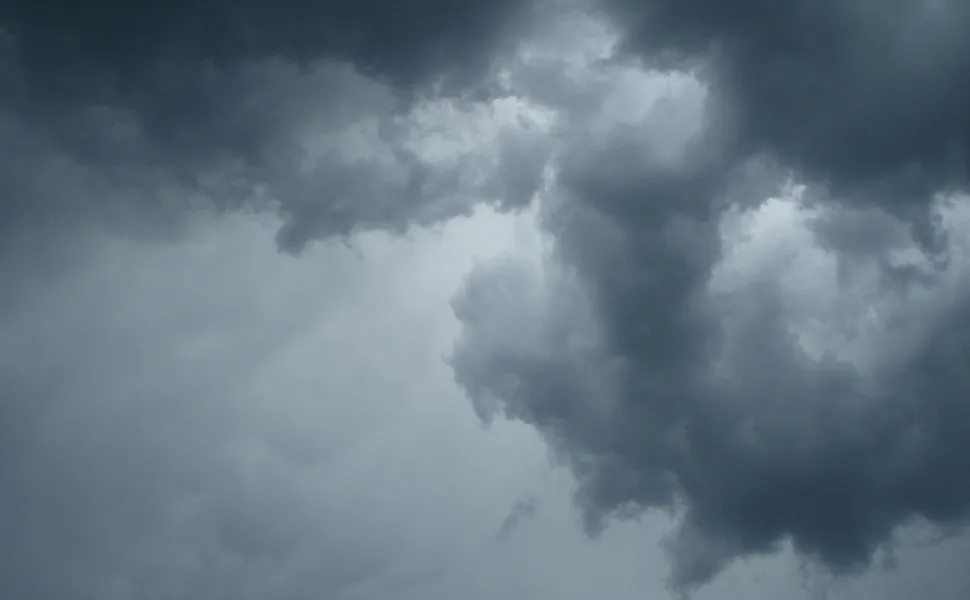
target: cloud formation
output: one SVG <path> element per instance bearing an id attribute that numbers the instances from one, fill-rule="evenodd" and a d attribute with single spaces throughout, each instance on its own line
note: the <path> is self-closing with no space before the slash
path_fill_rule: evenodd
<path id="1" fill-rule="evenodd" d="M 655 66 L 694 69 L 711 87 L 711 118 L 729 139 L 735 156 L 768 155 L 802 182 L 815 184 L 817 194 L 832 195 L 839 201 L 880 207 L 916 224 L 925 243 L 933 241 L 926 208 L 935 193 L 965 189 L 970 173 L 970 117 L 963 108 L 970 99 L 970 44 L 963 32 L 970 21 L 970 8 L 958 1 L 912 0 L 858 3 L 795 1 L 767 10 L 758 2 L 738 1 L 725 13 L 717 3 L 704 0 L 684 2 L 630 2 L 609 0 L 604 4 L 624 30 L 623 48 Z"/>
<path id="2" fill-rule="evenodd" d="M 189 214 L 199 211 L 275 211 L 286 219 L 279 241 L 284 250 L 297 251 L 314 239 L 374 228 L 401 230 L 469 213 L 476 202 L 491 201 L 496 207 L 515 208 L 529 202 L 545 160 L 531 120 L 501 98 L 475 92 L 489 86 L 496 61 L 506 54 L 512 38 L 533 22 L 534 5 L 516 0 L 474 3 L 433 0 L 399 3 L 286 1 L 278 2 L 87 3 L 83 8 L 66 3 L 9 2 L 0 9 L 0 119 L 4 189 L 0 235 L 7 246 L 30 231 L 98 226 L 140 235 L 169 235 Z M 444 130 L 426 122 L 429 109 L 451 117 Z M 429 137 L 443 138 L 454 147 L 429 153 Z"/>
<path id="3" fill-rule="evenodd" d="M 457 376 L 485 419 L 498 412 L 534 425 L 578 478 L 577 499 L 591 531 L 599 531 L 609 518 L 656 508 L 676 510 L 683 522 L 669 542 L 673 586 L 684 591 L 709 581 L 736 557 L 775 551 L 783 541 L 840 573 L 863 567 L 899 528 L 917 521 L 950 526 L 970 517 L 969 383 L 963 366 L 970 351 L 967 335 L 966 192 L 970 138 L 970 42 L 963 34 L 970 22 L 964 3 L 908 1 L 885 3 L 793 2 L 779 4 L 608 0 L 600 5 L 618 34 L 581 58 L 534 53 L 524 60 L 522 78 L 544 73 L 566 114 L 556 176 L 543 196 L 542 223 L 553 245 L 542 266 L 507 262 L 484 266 L 471 275 L 453 305 L 465 328 L 452 360 Z"/>
<path id="4" fill-rule="evenodd" d="M 970 142 L 970 8 L 956 0 L 733 2 L 698 0 L 297 1 L 47 2 L 13 0 L 0 6 L 0 272 L 7 283 L 0 291 L 0 456 L 0 510 L 22 518 L 2 524 L 0 591 L 30 597 L 309 597 L 318 593 L 377 595 L 387 546 L 410 556 L 422 497 L 356 528 L 316 485 L 332 471 L 304 465 L 352 441 L 237 399 L 234 379 L 257 369 L 266 349 L 303 329 L 300 286 L 274 291 L 269 267 L 247 283 L 217 280 L 218 268 L 193 270 L 194 253 L 165 262 L 165 248 L 131 239 L 197 240 L 237 213 L 273 213 L 279 220 L 276 245 L 295 255 L 317 240 L 381 230 L 397 233 L 466 216 L 483 201 L 504 212 L 539 202 L 539 223 L 551 245 L 541 259 L 488 261 L 470 274 L 452 303 L 462 329 L 450 365 L 482 420 L 502 414 L 536 429 L 577 480 L 575 499 L 590 533 L 651 508 L 674 511 L 681 523 L 668 542 L 674 588 L 687 591 L 710 581 L 738 558 L 775 551 L 785 544 L 841 574 L 865 566 L 900 528 L 918 521 L 947 529 L 970 517 L 970 383 L 966 375 L 970 281 L 967 198 Z M 355 348 L 367 370 L 343 391 L 358 400 L 371 385 L 433 370 L 400 340 L 395 362 L 369 364 L 385 338 Z M 382 326 L 396 331 L 410 316 L 389 317 L 381 303 L 406 297 L 409 281 L 390 288 L 362 285 Z M 389 474 L 402 494 L 421 492 L 401 477 L 434 477 L 414 457 Z M 510 530 L 534 509 L 515 506 L 498 535 L 513 546 Z M 318 557 L 336 550 L 347 560 L 321 573 Z M 300 399 L 276 379 L 260 395 Z M 153 287 L 154 270 L 167 271 L 173 290 Z M 125 249 L 99 254 L 104 232 Z M 130 249 L 151 247 L 152 258 L 121 259 Z M 370 391 L 383 400 L 400 392 L 391 384 Z M 328 272 L 325 287 L 341 292 L 344 280 Z M 339 346 L 357 338 L 345 331 L 327 339 Z M 483 529 L 493 542 L 500 515 Z"/>

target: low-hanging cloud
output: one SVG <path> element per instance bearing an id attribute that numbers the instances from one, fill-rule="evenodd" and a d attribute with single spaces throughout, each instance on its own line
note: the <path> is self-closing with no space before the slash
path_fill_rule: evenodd
<path id="1" fill-rule="evenodd" d="M 123 321 L 139 302 L 119 302 L 119 311 L 71 306 L 56 291 L 97 303 L 112 277 L 47 288 L 35 272 L 75 256 L 75 239 L 106 231 L 130 237 L 177 237 L 205 213 L 272 212 L 281 218 L 277 246 L 296 254 L 314 240 L 376 229 L 398 232 L 455 218 L 483 201 L 503 210 L 523 207 L 541 195 L 539 222 L 553 245 L 540 264 L 506 261 L 485 264 L 470 275 L 452 304 L 463 330 L 450 363 L 483 420 L 499 413 L 535 426 L 579 483 L 576 498 L 590 532 L 651 507 L 678 511 L 682 523 L 669 541 L 673 586 L 684 590 L 709 581 L 736 558 L 774 551 L 783 541 L 840 573 L 864 566 L 901 526 L 920 520 L 946 527 L 970 516 L 968 337 L 967 193 L 970 141 L 970 8 L 955 0 L 724 2 L 689 0 L 318 2 L 41 2 L 13 0 L 0 6 L 0 270 L 8 284 L 0 293 L 4 358 L 3 451 L 6 504 L 22 520 L 8 527 L 0 578 L 14 595 L 102 597 L 152 589 L 161 597 L 307 596 L 350 588 L 359 574 L 380 572 L 380 552 L 366 544 L 330 573 L 317 573 L 312 554 L 332 551 L 321 540 L 341 524 L 321 521 L 311 484 L 263 456 L 225 456 L 223 444 L 250 447 L 204 413 L 232 394 L 221 387 L 259 357 L 237 355 L 222 373 L 201 373 L 165 323 L 143 339 Z M 108 346 L 74 347 L 59 327 L 104 337 Z M 131 354 L 144 356 L 123 377 L 106 366 Z M 124 514 L 107 515 L 105 497 L 123 498 Z M 193 553 L 152 554 L 188 539 Z M 154 413 L 172 397 L 180 404 L 165 417 Z M 45 564 L 67 566 L 54 577 L 38 574 Z M 173 320 L 194 323 L 191 305 Z M 274 485 L 297 493 L 273 500 Z M 52 306 L 31 307 L 39 290 Z M 281 557 L 290 571 L 272 579 Z M 181 428 L 186 444 L 165 437 Z M 82 425 L 97 434 L 78 441 Z"/>
<path id="2" fill-rule="evenodd" d="M 610 518 L 657 508 L 678 510 L 683 522 L 667 544 L 673 561 L 672 584 L 683 591 L 709 581 L 737 557 L 775 551 L 783 541 L 840 573 L 863 567 L 901 526 L 920 521 L 956 525 L 970 515 L 969 404 L 964 364 L 968 357 L 965 201 L 970 143 L 968 11 L 963 3 L 910 1 L 883 3 L 793 2 L 779 4 L 610 1 L 597 5 L 614 24 L 619 37 L 580 66 L 549 56 L 528 60 L 521 74 L 544 74 L 547 89 L 582 90 L 582 79 L 595 84 L 594 102 L 576 92 L 562 107 L 570 116 L 553 181 L 543 196 L 542 223 L 553 245 L 541 266 L 505 263 L 482 266 L 453 301 L 464 329 L 451 363 L 484 418 L 498 412 L 534 425 L 578 479 L 577 501 L 592 532 Z"/>
<path id="3" fill-rule="evenodd" d="M 94 225 L 141 236 L 171 235 L 193 212 L 273 211 L 286 219 L 278 241 L 283 250 L 298 251 L 314 239 L 372 229 L 403 230 L 469 213 L 478 201 L 513 209 L 529 202 L 543 167 L 545 150 L 530 119 L 493 103 L 497 95 L 487 93 L 496 62 L 507 54 L 512 40 L 535 20 L 534 3 L 515 0 L 474 3 L 435 0 L 387 4 L 331 1 L 130 3 L 106 1 L 75 7 L 69 3 L 9 2 L 0 11 L 0 119 L 3 193 L 0 235 L 6 249 L 44 231 L 64 236 Z M 444 135 L 456 147 L 432 157 L 427 151 L 429 137 L 437 134 L 421 119 L 431 105 L 449 121 Z"/>

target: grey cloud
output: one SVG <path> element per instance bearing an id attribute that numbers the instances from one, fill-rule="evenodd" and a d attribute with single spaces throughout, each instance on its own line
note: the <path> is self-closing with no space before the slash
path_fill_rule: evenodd
<path id="1" fill-rule="evenodd" d="M 278 3 L 259 0 L 202 2 L 187 0 L 173 3 L 151 2 L 137 6 L 113 0 L 98 1 L 81 7 L 65 2 L 36 3 L 16 0 L 5 5 L 1 16 L 10 34 L 20 40 L 20 52 L 30 76 L 29 82 L 44 91 L 84 92 L 100 83 L 114 83 L 124 92 L 138 94 L 150 91 L 142 86 L 166 63 L 180 63 L 195 69 L 203 63 L 231 66 L 244 62 L 275 57 L 306 62 L 325 56 L 343 56 L 370 72 L 404 84 L 447 75 L 449 70 L 486 67 L 494 48 L 529 16 L 530 3 L 517 0 L 469 3 L 446 0 L 422 0 L 400 3 L 287 0 Z"/>
<path id="2" fill-rule="evenodd" d="M 624 32 L 623 46 L 652 64 L 667 68 L 694 68 L 710 85 L 715 99 L 710 112 L 733 136 L 738 154 L 769 154 L 804 181 L 827 187 L 830 194 L 886 207 L 903 216 L 917 218 L 936 192 L 967 186 L 970 119 L 964 109 L 970 98 L 970 47 L 964 32 L 970 19 L 967 4 L 956 1 L 899 0 L 892 2 L 793 1 L 767 9 L 760 2 L 737 1 L 726 12 L 720 3 L 704 0 L 683 2 L 606 0 L 606 6 Z"/>
<path id="3" fill-rule="evenodd" d="M 490 201 L 503 208 L 517 208 L 530 200 L 537 176 L 527 169 L 542 169 L 544 148 L 512 130 L 494 150 L 497 159 L 474 156 L 445 163 L 430 160 L 415 148 L 411 118 L 416 106 L 445 97 L 462 110 L 476 110 L 490 99 L 471 92 L 489 80 L 492 64 L 506 54 L 512 41 L 534 22 L 535 5 L 519 0 L 474 3 L 433 0 L 390 4 L 351 2 L 188 2 L 133 5 L 108 1 L 78 7 L 62 2 L 10 2 L 0 9 L 0 127 L 3 131 L 2 211 L 2 245 L 15 245 L 24 237 L 53 230 L 62 237 L 95 225 L 137 235 L 171 235 L 196 211 L 275 211 L 286 219 L 279 241 L 282 248 L 296 252 L 314 239 L 374 228 L 401 230 L 469 213 L 475 202 Z M 485 172 L 484 180 L 468 181 L 470 171 Z"/>
<path id="4" fill-rule="evenodd" d="M 522 522 L 536 515 L 539 508 L 539 503 L 536 497 L 517 501 L 512 507 L 500 526 L 496 537 L 498 541 L 502 541 L 507 540 L 514 530 L 521 525 Z"/>
<path id="5" fill-rule="evenodd" d="M 773 551 L 784 541 L 841 573 L 864 565 L 900 524 L 922 518 L 933 524 L 959 523 L 970 511 L 966 438 L 966 288 L 958 214 L 937 238 L 929 207 L 934 193 L 966 188 L 967 8 L 954 2 L 835 3 L 790 2 L 767 10 L 753 3 L 675 2 L 604 2 L 630 52 L 612 57 L 568 28 L 551 34 L 554 50 L 532 65 L 522 56 L 506 92 L 490 70 L 535 18 L 533 2 L 497 2 L 335 3 L 86 3 L 84 16 L 67 3 L 7 2 L 0 10 L 0 244 L 2 344 L 0 508 L 22 518 L 3 521 L 2 589 L 33 597 L 302 597 L 366 588 L 395 552 L 415 556 L 417 530 L 464 522 L 456 502 L 428 508 L 422 489 L 468 489 L 481 473 L 455 468 L 448 487 L 432 480 L 424 455 L 399 460 L 383 472 L 417 508 L 347 521 L 341 507 L 371 508 L 350 475 L 313 468 L 349 440 L 282 417 L 268 401 L 287 390 L 281 375 L 240 410 L 236 379 L 256 371 L 277 339 L 305 327 L 295 307 L 307 290 L 274 287 L 269 268 L 216 295 L 214 271 L 183 269 L 193 258 L 180 257 L 168 280 L 151 271 L 161 264 L 105 262 L 103 270 L 63 271 L 60 286 L 32 276 L 75 258 L 103 230 L 139 237 L 186 235 L 211 213 L 273 211 L 284 219 L 276 243 L 294 253 L 316 239 L 378 228 L 397 231 L 466 214 L 481 199 L 507 210 L 526 204 L 540 186 L 550 151 L 559 158 L 539 219 L 556 244 L 546 264 L 489 263 L 472 274 L 452 305 L 464 328 L 450 363 L 483 419 L 501 413 L 534 426 L 575 475 L 587 530 L 601 533 L 611 518 L 657 508 L 679 511 L 683 524 L 668 543 L 675 586 L 686 589 L 710 580 L 735 558 Z M 719 290 L 711 283 L 746 242 L 726 239 L 723 228 L 737 210 L 758 211 L 793 178 L 833 209 L 799 231 L 801 246 L 771 245 Z M 349 395 L 359 400 L 368 384 L 399 401 L 407 377 L 428 368 L 409 345 L 420 336 L 408 329 L 394 362 L 356 371 Z M 888 289 L 872 283 L 871 274 L 898 268 L 896 253 L 934 246 L 950 249 L 951 260 L 930 264 L 931 277 L 896 277 Z M 801 252 L 819 252 L 817 241 L 853 270 L 839 285 L 794 262 Z M 649 92 L 631 56 L 662 67 L 691 68 L 703 86 L 680 74 L 657 83 L 669 93 Z M 514 96 L 538 99 L 556 112 L 557 148 L 544 133 L 551 123 Z M 370 358 L 375 346 L 346 331 L 339 340 Z M 201 294 L 181 304 L 154 279 Z M 346 471 L 376 468 L 374 443 Z M 250 318 L 268 305 L 279 318 L 261 329 Z M 414 571 L 436 574 L 447 557 L 437 556 Z M 142 272 L 141 293 L 124 295 L 133 272 Z M 356 492 L 334 499 L 319 482 Z M 328 270 L 327 288 L 339 291 L 345 282 Z M 379 321 L 393 331 L 409 318 Z M 423 418 L 439 434 L 451 426 Z M 498 514 L 482 535 L 493 540 Z M 913 16 L 933 3 L 935 16 Z"/>
<path id="6" fill-rule="evenodd" d="M 467 214 L 483 200 L 508 211 L 528 203 L 546 159 L 542 132 L 516 99 L 475 95 L 510 36 L 530 22 L 530 2 L 479 3 L 202 2 L 156 3 L 3 3 L 0 11 L 0 333 L 0 596 L 29 598 L 338 598 L 387 575 L 405 553 L 416 563 L 403 571 L 433 572 L 447 546 L 462 534 L 464 500 L 427 504 L 421 492 L 457 475 L 425 455 L 446 456 L 459 466 L 463 448 L 436 418 L 407 420 L 412 397 L 439 399 L 454 392 L 440 367 L 441 321 L 427 318 L 432 302 L 402 318 L 396 311 L 421 294 L 419 273 L 391 293 L 367 280 L 359 263 L 309 261 L 312 267 L 269 261 L 219 228 L 235 224 L 239 213 L 271 212 L 280 217 L 277 245 L 295 254 L 317 239 L 380 229 L 397 232 Z M 317 311 L 329 311 L 328 342 L 293 359 L 289 351 L 320 318 Z M 353 424 L 395 411 L 403 427 L 372 439 Z M 447 453 L 416 446 L 412 454 L 391 449 L 423 431 L 434 429 L 424 438 L 456 443 Z M 395 342 L 368 342 L 368 323 L 404 344 L 404 359 L 385 362 Z M 363 316 L 332 300 L 353 288 L 367 297 L 350 302 Z M 454 264 L 438 260 L 432 278 L 440 284 Z M 377 480 L 394 499 L 383 503 L 369 486 Z M 265 244 L 273 238 L 244 227 L 243 237 Z M 307 382 L 306 375 L 323 373 L 321 362 L 339 376 Z M 394 267 L 375 274 L 386 283 L 398 281 Z M 477 487 L 446 485 L 460 495 Z M 337 357 L 326 358 L 331 343 L 341 347 Z M 419 335 L 400 328 L 421 322 Z"/>
<path id="7" fill-rule="evenodd" d="M 960 524 L 970 513 L 967 382 L 961 365 L 970 351 L 965 334 L 966 276 L 963 211 L 940 203 L 937 195 L 965 190 L 968 140 L 966 28 L 970 15 L 961 3 L 897 2 L 891 10 L 875 3 L 791 2 L 768 9 L 750 2 L 606 2 L 621 33 L 621 47 L 655 66 L 691 69 L 706 86 L 701 104 L 681 88 L 632 123 L 600 111 L 581 112 L 564 133 L 555 183 L 544 199 L 542 222 L 554 245 L 542 268 L 487 265 L 472 275 L 453 303 L 464 330 L 451 359 L 458 379 L 486 418 L 498 412 L 535 426 L 578 479 L 577 500 L 591 532 L 599 532 L 611 516 L 628 516 L 656 508 L 677 511 L 683 522 L 668 542 L 674 587 L 686 591 L 708 582 L 737 557 L 774 552 L 788 539 L 800 553 L 841 574 L 864 567 L 900 526 L 920 519 L 935 525 Z M 796 204 L 813 217 L 789 228 L 753 264 L 718 291 L 713 282 L 746 240 L 724 237 L 730 214 L 761 214 L 766 197 L 784 194 L 792 180 L 809 186 Z M 851 277 L 817 277 L 792 262 L 805 254 L 851 268 Z M 589 68 L 598 77 L 631 64 L 627 58 Z M 899 262 L 906 252 L 920 259 L 911 267 Z"/>

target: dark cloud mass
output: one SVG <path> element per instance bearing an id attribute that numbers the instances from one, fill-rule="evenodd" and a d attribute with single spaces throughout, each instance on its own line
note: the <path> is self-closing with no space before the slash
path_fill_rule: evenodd
<path id="1" fill-rule="evenodd" d="M 371 228 L 401 229 L 467 213 L 475 200 L 494 200 L 504 208 L 529 201 L 531 190 L 520 187 L 518 196 L 497 202 L 495 178 L 469 183 L 461 172 L 472 170 L 467 161 L 432 163 L 413 148 L 414 129 L 408 119 L 417 102 L 443 94 L 466 107 L 474 105 L 474 92 L 488 77 L 494 61 L 509 49 L 511 40 L 533 21 L 530 1 L 466 2 L 436 0 L 399 3 L 285 0 L 281 2 L 29 2 L 16 0 L 0 6 L 0 127 L 2 131 L 2 235 L 5 246 L 28 229 L 93 222 L 151 235 L 177 224 L 189 210 L 277 210 L 287 221 L 279 244 L 296 251 L 314 238 Z M 496 152 L 514 156 L 497 162 L 541 165 L 541 159 L 517 160 L 526 152 L 540 152 L 533 144 L 511 141 Z"/>
<path id="2" fill-rule="evenodd" d="M 607 0 L 606 4 L 626 32 L 624 47 L 658 66 L 700 69 L 717 99 L 712 108 L 725 129 L 731 129 L 737 153 L 765 153 L 777 158 L 799 178 L 827 186 L 833 195 L 859 197 L 909 216 L 908 206 L 925 204 L 928 197 L 942 188 L 965 186 L 970 165 L 970 113 L 964 109 L 970 101 L 970 45 L 965 34 L 970 18 L 970 8 L 965 2 L 946 0 L 909 0 L 852 2 L 796 0 L 767 7 L 762 2 L 739 0 L 722 10 L 723 3 L 704 0 L 681 2 L 632 2 Z"/>
<path id="3" fill-rule="evenodd" d="M 386 460 L 387 433 L 374 445 L 356 424 L 367 412 L 386 414 L 388 391 L 359 385 L 393 379 L 394 406 L 408 406 L 407 378 L 431 382 L 426 365 L 390 358 L 388 343 L 376 354 L 365 327 L 404 342 L 407 356 L 418 356 L 438 325 L 390 315 L 422 294 L 420 274 L 397 292 L 369 284 L 367 277 L 393 283 L 397 269 L 334 259 L 279 280 L 296 262 L 272 262 L 234 237 L 266 243 L 259 229 L 240 225 L 239 212 L 273 212 L 282 219 L 277 245 L 294 253 L 313 240 L 378 228 L 395 232 L 469 213 L 481 200 L 509 210 L 528 203 L 544 163 L 544 141 L 520 117 L 517 100 L 476 93 L 518 28 L 530 26 L 530 3 L 513 0 L 478 2 L 266 1 L 80 2 L 0 1 L 0 596 L 5 599 L 184 598 L 364 598 L 356 586 L 379 584 L 404 544 L 419 570 L 437 548 L 428 531 L 406 543 L 416 521 L 390 480 L 404 476 L 415 495 L 424 487 L 415 477 L 441 475 L 427 460 L 418 474 L 404 462 L 380 476 Z M 296 349 L 316 331 L 324 339 L 306 363 Z M 351 384 L 327 374 L 299 389 L 298 376 L 331 367 Z M 355 297 L 346 305 L 361 309 L 361 318 L 338 303 L 344 292 L 376 299 L 373 307 Z M 451 392 L 446 384 L 414 395 L 434 399 Z M 337 324 L 321 333 L 320 312 Z M 445 515 L 423 500 L 413 505 Z M 366 355 L 389 363 L 364 365 Z M 438 263 L 434 281 L 449 268 Z M 367 488 L 380 481 L 378 497 Z"/>
<path id="4" fill-rule="evenodd" d="M 970 518 L 970 217 L 970 3 L 960 0 L 429 0 L 123 1 L 0 0 L 0 596 L 14 598 L 349 598 L 393 556 L 410 555 L 410 532 L 419 528 L 405 511 L 343 524 L 339 516 L 357 500 L 318 489 L 328 468 L 295 471 L 303 435 L 329 448 L 341 421 L 326 436 L 297 418 L 274 436 L 269 397 L 287 396 L 286 382 L 273 380 L 242 415 L 234 383 L 306 326 L 310 313 L 287 308 L 305 291 L 274 288 L 269 261 L 256 275 L 227 247 L 224 262 L 192 270 L 201 254 L 173 254 L 140 238 L 171 240 L 228 213 L 267 212 L 279 217 L 279 249 L 296 254 L 315 240 L 377 229 L 397 233 L 467 215 L 482 201 L 505 212 L 539 199 L 539 224 L 553 244 L 541 261 L 487 262 L 470 274 L 452 304 L 462 328 L 450 364 L 482 420 L 501 414 L 533 426 L 577 479 L 576 500 L 591 533 L 649 509 L 672 510 L 681 520 L 668 542 L 674 588 L 686 592 L 711 580 L 735 559 L 776 551 L 784 543 L 840 574 L 865 567 L 902 527 L 915 523 L 956 529 Z M 393 406 L 398 372 L 423 381 L 428 365 L 407 362 L 416 333 L 387 307 L 408 297 L 410 286 L 366 287 L 360 322 L 402 336 L 398 355 L 347 327 L 327 361 L 387 359 L 372 368 L 348 362 L 345 396 L 357 402 L 369 382 L 391 381 L 369 392 Z M 389 504 L 404 492 L 429 513 L 413 462 L 394 463 Z M 515 505 L 497 534 L 509 547 L 527 531 L 510 535 L 539 505 Z M 340 294 L 352 284 L 329 273 L 297 276 Z M 282 438 L 286 461 L 260 449 L 266 436 Z M 357 472 L 327 479 L 327 491 L 350 485 Z M 215 279 L 225 264 L 237 269 L 231 288 Z M 170 291 L 151 271 L 169 268 Z"/>
<path id="5" fill-rule="evenodd" d="M 959 205 L 940 204 L 939 194 L 953 198 L 966 191 L 970 140 L 970 9 L 965 2 L 902 0 L 894 2 L 605 1 L 602 6 L 621 32 L 618 65 L 641 60 L 652 69 L 692 71 L 705 85 L 702 131 L 677 134 L 696 93 L 672 92 L 638 123 L 597 131 L 587 114 L 569 125 L 556 180 L 545 200 L 542 220 L 556 248 L 541 275 L 507 264 L 484 266 L 471 276 L 453 304 L 464 330 L 452 360 L 458 377 L 485 418 L 497 411 L 536 426 L 578 477 L 577 499 L 593 532 L 610 516 L 636 514 L 648 508 L 678 509 L 684 520 L 669 542 L 673 584 L 683 590 L 707 582 L 736 557 L 774 551 L 784 541 L 840 573 L 864 566 L 900 526 L 918 521 L 955 525 L 970 516 L 970 395 L 965 248 L 952 239 L 963 231 Z M 800 230 L 809 242 L 799 251 L 837 263 L 841 277 L 820 281 L 800 302 L 789 279 L 803 277 L 782 244 L 725 288 L 714 284 L 744 242 L 729 238 L 724 229 L 738 215 L 766 214 L 765 198 L 786 194 L 790 182 L 808 185 L 799 195 Z M 914 269 L 890 267 L 892 252 L 905 245 L 950 257 L 913 278 Z M 804 332 L 821 322 L 830 328 L 822 351 L 813 350 Z M 877 315 L 877 324 L 866 330 L 866 315 Z"/>
<path id="6" fill-rule="evenodd" d="M 418 0 L 405 3 L 286 0 L 204 1 L 148 2 L 137 4 L 114 0 L 82 4 L 56 0 L 37 2 L 14 0 L 5 4 L 4 21 L 13 36 L 21 39 L 21 54 L 33 81 L 45 91 L 60 84 L 88 86 L 99 82 L 83 80 L 93 74 L 112 78 L 122 90 L 143 83 L 162 62 L 210 62 L 229 67 L 243 62 L 275 57 L 306 62 L 328 55 L 348 58 L 364 70 L 401 83 L 415 83 L 458 67 L 485 66 L 497 36 L 518 20 L 527 4 L 518 0 L 501 0 L 491 3 L 467 3 L 450 0 Z"/>

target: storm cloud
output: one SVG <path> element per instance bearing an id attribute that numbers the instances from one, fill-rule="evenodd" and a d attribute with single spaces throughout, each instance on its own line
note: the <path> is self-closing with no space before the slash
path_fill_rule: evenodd
<path id="1" fill-rule="evenodd" d="M 656 539 L 664 529 L 671 590 L 693 593 L 750 558 L 794 555 L 839 576 L 867 570 L 915 531 L 956 537 L 970 515 L 970 187 L 970 7 L 956 0 L 810 1 L 617 0 L 87 2 L 9 0 L 0 7 L 0 592 L 14 598 L 128 598 L 639 597 L 664 593 Z M 955 598 L 967 597 L 963 571 L 938 588 Z M 586 532 L 570 523 L 569 488 Z M 935 565 L 960 564 L 962 545 Z"/>
<path id="2" fill-rule="evenodd" d="M 0 120 L 3 160 L 2 235 L 7 246 L 31 231 L 97 226 L 140 236 L 172 235 L 191 213 L 270 210 L 286 218 L 278 240 L 282 248 L 296 252 L 315 239 L 375 228 L 398 230 L 468 214 L 477 202 L 489 201 L 502 208 L 518 208 L 530 200 L 544 162 L 544 152 L 531 127 L 490 92 L 493 70 L 517 37 L 534 22 L 535 6 L 518 0 L 475 3 L 437 1 L 390 4 L 359 2 L 230 2 L 132 3 L 107 1 L 75 6 L 64 2 L 9 2 L 0 9 Z M 455 115 L 471 115 L 505 130 L 489 134 L 453 121 L 432 132 L 423 117 L 431 106 Z M 436 136 L 452 147 L 427 152 L 427 138 Z"/>
<path id="3" fill-rule="evenodd" d="M 970 104 L 970 13 L 963 2 L 870 2 L 628 2 L 608 0 L 598 6 L 615 35 L 581 59 L 533 54 L 521 72 L 545 74 L 569 114 L 553 180 L 542 196 L 542 222 L 551 244 L 541 265 L 505 261 L 483 266 L 469 278 L 453 305 L 465 328 L 452 359 L 457 376 L 486 420 L 499 413 L 534 425 L 579 481 L 576 497 L 591 532 L 601 531 L 612 516 L 633 516 L 651 508 L 675 511 L 682 523 L 668 541 L 674 588 L 687 591 L 711 580 L 737 557 L 776 551 L 784 541 L 839 574 L 863 568 L 900 528 L 917 522 L 950 527 L 970 517 L 970 421 L 967 320 L 966 205 Z"/>
<path id="4" fill-rule="evenodd" d="M 908 0 L 884 2 L 791 1 L 766 9 L 760 2 L 731 2 L 730 10 L 720 11 L 718 3 L 703 0 L 683 2 L 630 2 L 606 0 L 624 31 L 623 48 L 658 67 L 695 69 L 709 83 L 716 98 L 711 110 L 735 136 L 735 149 L 742 153 L 766 153 L 776 158 L 799 178 L 827 185 L 836 194 L 866 190 L 883 192 L 872 200 L 889 207 L 896 202 L 916 202 L 944 186 L 966 185 L 970 120 L 964 108 L 970 93 L 970 53 L 964 32 L 970 12 L 963 2 Z"/>

